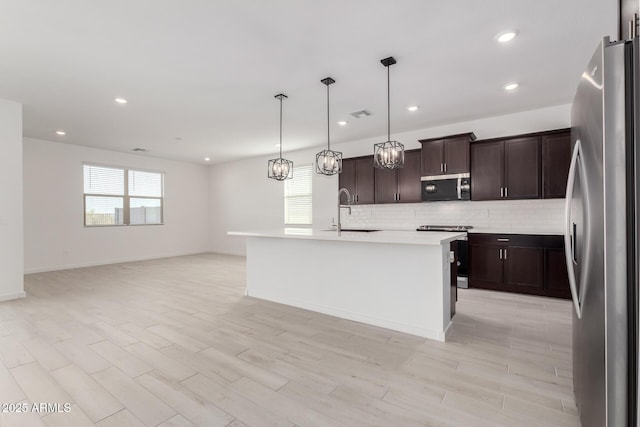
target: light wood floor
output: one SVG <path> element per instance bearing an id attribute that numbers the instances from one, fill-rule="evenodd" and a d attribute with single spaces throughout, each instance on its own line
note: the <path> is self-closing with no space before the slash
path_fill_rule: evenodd
<path id="1" fill-rule="evenodd" d="M 195 426 L 370 426 L 579 426 L 572 391 L 571 366 L 571 305 L 566 301 L 474 290 L 461 290 L 458 308 L 449 342 L 441 343 L 243 296 L 245 258 L 207 254 L 192 256 L 37 274 L 26 276 L 27 299 L 0 303 L 0 403 L 71 403 L 70 413 L 0 413 L 0 426 Z"/>

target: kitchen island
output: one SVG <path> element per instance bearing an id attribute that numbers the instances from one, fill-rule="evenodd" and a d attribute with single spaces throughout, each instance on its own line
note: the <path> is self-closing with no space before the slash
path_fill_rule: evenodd
<path id="1" fill-rule="evenodd" d="M 247 257 L 247 295 L 343 318 L 407 333 L 444 342 L 450 323 L 450 242 L 464 237 L 467 233 L 399 231 L 343 231 L 340 237 L 336 231 L 294 228 L 263 231 L 234 231 L 227 234 L 246 237 Z"/>

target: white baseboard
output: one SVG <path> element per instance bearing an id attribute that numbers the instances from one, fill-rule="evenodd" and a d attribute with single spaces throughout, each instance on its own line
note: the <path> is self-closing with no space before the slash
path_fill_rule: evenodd
<path id="1" fill-rule="evenodd" d="M 231 251 L 227 251 L 211 250 L 213 251 L 209 251 L 209 253 L 224 255 L 226 255 L 237 256 L 246 258 L 246 253 L 244 252 Z"/>
<path id="2" fill-rule="evenodd" d="M 0 302 L 3 301 L 7 301 L 26 297 L 26 292 L 22 291 L 22 292 L 13 293 L 0 295 Z"/>
<path id="3" fill-rule="evenodd" d="M 194 255 L 206 253 L 211 253 L 209 250 L 203 249 L 204 250 L 177 252 L 176 253 L 158 254 L 141 257 L 135 257 L 115 259 L 100 261 L 52 266 L 25 269 L 24 274 L 30 274 L 54 271 L 82 268 L 105 265 L 141 261 L 174 257 L 181 256 Z"/>

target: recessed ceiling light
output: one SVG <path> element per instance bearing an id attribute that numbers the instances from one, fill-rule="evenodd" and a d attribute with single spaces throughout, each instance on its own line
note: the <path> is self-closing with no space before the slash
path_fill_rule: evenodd
<path id="1" fill-rule="evenodd" d="M 504 89 L 508 91 L 512 91 L 518 88 L 519 86 L 519 84 L 515 82 L 511 82 L 513 83 L 509 83 L 504 86 Z"/>
<path id="2" fill-rule="evenodd" d="M 207 162 L 211 160 L 210 157 L 205 157 L 204 160 L 207 161 Z"/>
<path id="3" fill-rule="evenodd" d="M 66 131 L 62 130 L 58 130 L 57 129 L 56 134 L 60 136 L 64 136 L 66 135 Z"/>
<path id="4" fill-rule="evenodd" d="M 127 99 L 121 98 L 117 97 L 119 98 L 115 98 L 115 102 L 119 103 L 120 104 L 125 104 L 129 101 L 125 100 Z"/>
<path id="5" fill-rule="evenodd" d="M 518 35 L 518 31 L 516 30 L 507 30 L 509 31 L 504 31 L 500 33 L 496 36 L 496 40 L 501 43 L 506 43 L 512 40 Z"/>
<path id="6" fill-rule="evenodd" d="M 338 121 L 338 124 L 341 126 L 345 126 L 349 123 L 346 121 Z"/>
<path id="7" fill-rule="evenodd" d="M 409 106 L 408 105 L 407 110 L 413 112 L 418 110 L 419 108 L 419 106 L 415 105 L 411 105 L 413 106 Z"/>

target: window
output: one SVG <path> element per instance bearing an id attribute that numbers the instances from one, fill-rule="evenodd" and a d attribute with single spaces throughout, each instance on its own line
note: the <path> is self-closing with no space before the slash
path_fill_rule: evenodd
<path id="1" fill-rule="evenodd" d="M 92 165 L 83 165 L 84 181 L 84 208 L 85 226 L 130 225 L 163 224 L 163 187 L 164 175 L 160 173 Z"/>
<path id="2" fill-rule="evenodd" d="M 285 181 L 284 192 L 285 225 L 312 225 L 312 187 L 313 165 L 305 165 L 293 168 L 293 178 Z"/>

